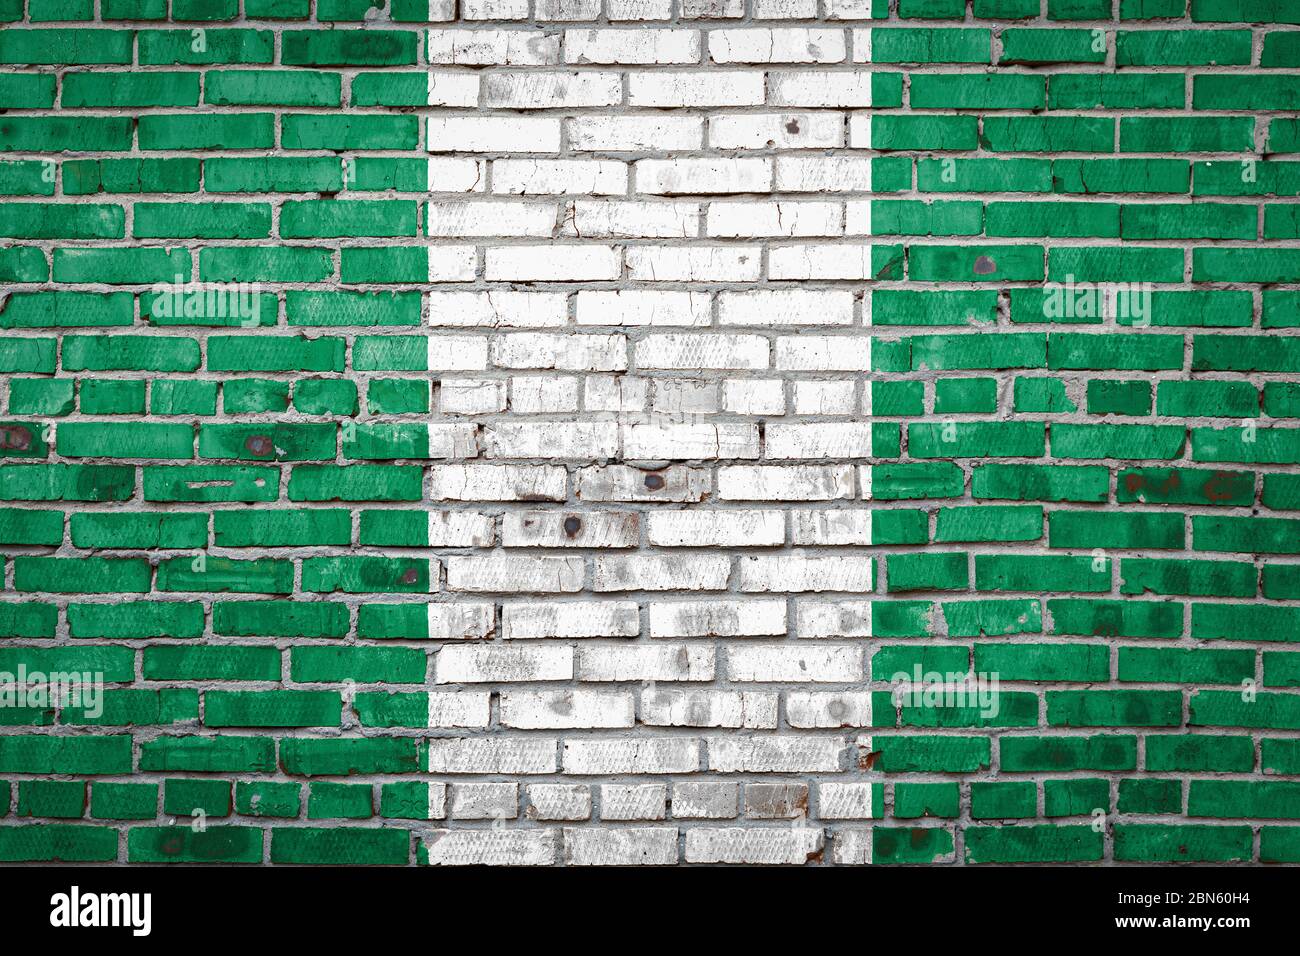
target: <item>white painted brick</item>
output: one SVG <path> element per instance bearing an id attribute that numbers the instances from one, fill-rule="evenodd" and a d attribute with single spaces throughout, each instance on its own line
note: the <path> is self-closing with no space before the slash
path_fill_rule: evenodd
<path id="1" fill-rule="evenodd" d="M 473 463 L 462 465 L 438 465 L 430 468 L 431 487 L 430 500 L 485 501 L 551 500 L 562 501 L 566 498 L 567 476 L 564 467 L 535 465 L 494 465 Z"/>
<path id="2" fill-rule="evenodd" d="M 441 410 L 447 414 L 466 414 L 475 415 L 503 411 L 507 408 L 507 393 L 506 382 L 502 380 L 444 378 L 441 383 L 439 391 Z"/>
<path id="3" fill-rule="evenodd" d="M 751 282 L 758 280 L 761 270 L 761 253 L 758 247 L 684 246 L 632 246 L 625 251 L 629 278 L 638 281 L 665 282 Z"/>
<path id="4" fill-rule="evenodd" d="M 504 691 L 500 694 L 501 722 L 503 726 L 521 729 L 619 728 L 633 727 L 634 722 L 634 703 L 632 694 L 566 688 L 562 690 Z"/>
<path id="5" fill-rule="evenodd" d="M 452 245 L 440 245 L 428 247 L 428 282 L 464 282 L 473 281 L 477 271 L 477 250 L 475 246 Z"/>
<path id="6" fill-rule="evenodd" d="M 754 547 L 782 545 L 785 540 L 785 521 L 783 512 L 775 510 L 742 510 L 729 509 L 710 511 L 688 510 L 650 512 L 647 522 L 648 541 L 652 544 L 671 547 L 732 547 L 743 546 Z"/>
<path id="7" fill-rule="evenodd" d="M 570 738 L 562 741 L 562 769 L 565 774 L 582 775 L 690 773 L 699 769 L 701 760 L 701 741 L 685 738 L 624 739 Z"/>
<path id="8" fill-rule="evenodd" d="M 528 807 L 525 811 L 527 818 L 544 821 L 576 821 L 589 819 L 592 811 L 592 800 L 590 788 L 583 784 L 533 784 L 526 788 Z"/>
<path id="9" fill-rule="evenodd" d="M 674 817 L 680 819 L 732 819 L 738 814 L 738 788 L 734 783 L 680 781 L 673 784 L 672 795 L 672 809 Z"/>
<path id="10" fill-rule="evenodd" d="M 872 542 L 872 530 L 871 511 L 864 509 L 827 509 L 810 511 L 796 511 L 792 513 L 794 545 L 829 546 L 870 546 Z"/>
<path id="11" fill-rule="evenodd" d="M 493 65 L 531 66 L 555 65 L 560 62 L 560 32 L 522 29 L 433 29 L 428 31 L 427 44 L 427 58 L 429 63 L 468 66 Z"/>
<path id="12" fill-rule="evenodd" d="M 856 407 L 856 383 L 851 380 L 839 381 L 813 381 L 801 380 L 794 383 L 793 393 L 794 397 L 793 412 L 798 415 L 851 415 Z"/>
<path id="13" fill-rule="evenodd" d="M 431 738 L 427 742 L 428 772 L 434 774 L 545 774 L 558 772 L 558 747 L 556 739 L 514 736 L 508 737 Z"/>
<path id="14" fill-rule="evenodd" d="M 682 107 L 751 106 L 763 105 L 765 97 L 765 75 L 760 71 L 737 72 L 712 70 L 695 72 L 662 72 L 634 71 L 629 74 L 629 105 L 637 107 L 663 108 Z"/>
<path id="15" fill-rule="evenodd" d="M 510 397 L 509 406 L 512 412 L 523 414 L 535 414 L 577 412 L 579 405 L 579 379 L 575 377 L 556 378 L 543 375 L 514 376 L 510 381 Z"/>
<path id="16" fill-rule="evenodd" d="M 784 383 L 780 380 L 727 379 L 723 384 L 723 409 L 728 412 L 744 415 L 782 415 L 785 411 Z"/>
<path id="17" fill-rule="evenodd" d="M 799 371 L 869 371 L 871 366 L 871 339 L 867 335 L 833 336 L 802 335 L 778 337 L 776 344 L 776 367 L 782 370 Z"/>
<path id="18" fill-rule="evenodd" d="M 786 696 L 786 717 L 788 725 L 797 729 L 823 729 L 869 727 L 872 722 L 871 691 L 800 691 L 790 690 Z"/>
<path id="19" fill-rule="evenodd" d="M 626 193 L 629 180 L 627 164 L 610 160 L 576 160 L 514 159 L 492 161 L 492 192 L 499 194 L 529 195 L 550 194 L 617 195 Z"/>
<path id="20" fill-rule="evenodd" d="M 765 457 L 769 459 L 837 459 L 870 457 L 872 444 L 871 436 L 873 424 L 869 422 L 801 422 L 797 423 L 773 423 L 767 427 Z"/>
<path id="21" fill-rule="evenodd" d="M 427 205 L 426 224 L 429 236 L 442 237 L 493 237 L 500 236 L 549 237 L 555 230 L 558 210 L 554 204 L 542 202 L 492 202 L 432 202 Z"/>
<path id="22" fill-rule="evenodd" d="M 584 380 L 583 404 L 586 410 L 597 412 L 636 412 L 646 408 L 649 383 L 644 379 L 610 375 L 587 375 Z"/>
<path id="23" fill-rule="evenodd" d="M 821 820 L 866 819 L 881 815 L 873 804 L 873 784 L 868 782 L 820 782 L 818 786 L 818 815 Z"/>
<path id="24" fill-rule="evenodd" d="M 684 860 L 688 863 L 721 863 L 738 864 L 801 865 L 818 860 L 823 849 L 823 832 L 820 828 L 806 827 L 735 827 L 723 828 L 693 827 L 686 830 Z"/>
<path id="25" fill-rule="evenodd" d="M 721 325 L 772 326 L 799 325 L 847 325 L 853 321 L 853 294 L 847 291 L 829 290 L 782 289 L 778 290 L 752 290 L 740 292 L 721 292 L 718 298 L 719 321 Z"/>
<path id="26" fill-rule="evenodd" d="M 597 245 L 514 245 L 490 247 L 486 250 L 485 275 L 489 281 L 542 281 L 567 282 L 613 280 L 620 276 L 622 268 L 621 250 L 613 247 Z"/>
<path id="27" fill-rule="evenodd" d="M 822 149 L 842 147 L 846 144 L 844 114 L 815 112 L 811 113 L 728 114 L 709 117 L 709 142 L 714 149 Z"/>
<path id="28" fill-rule="evenodd" d="M 840 769 L 843 753 L 847 749 L 843 739 L 831 736 L 793 735 L 767 735 L 752 737 L 742 736 L 712 737 L 707 740 L 709 769 L 716 772 L 785 773 L 834 772 Z"/>
<path id="29" fill-rule="evenodd" d="M 711 488 L 711 474 L 706 470 L 678 465 L 661 468 L 642 469 L 624 465 L 611 465 L 603 467 L 583 468 L 578 473 L 577 499 L 591 502 L 626 501 L 694 502 L 702 500 Z"/>
<path id="30" fill-rule="evenodd" d="M 617 457 L 619 450 L 618 424 L 612 422 L 588 422 L 582 421 L 562 422 L 500 421 L 484 427 L 485 455 L 499 458 L 585 459 Z"/>
<path id="31" fill-rule="evenodd" d="M 742 601 L 692 601 L 652 602 L 649 606 L 650 635 L 655 638 L 772 636 L 780 636 L 786 633 L 786 609 L 784 601 L 746 600 Z"/>
<path id="32" fill-rule="evenodd" d="M 680 424 L 651 422 L 623 426 L 622 433 L 624 456 L 630 460 L 674 459 L 679 460 L 757 458 L 760 454 L 760 440 L 757 425 L 741 423 L 688 423 Z"/>
<path id="33" fill-rule="evenodd" d="M 593 20 L 600 16 L 601 0 L 535 0 L 535 15 L 538 20 L 547 21 L 570 21 Z"/>
<path id="34" fill-rule="evenodd" d="M 863 556 L 827 556 L 800 552 L 792 554 L 761 556 L 741 556 L 739 560 L 739 586 L 742 591 L 779 592 L 824 591 L 868 592 L 872 590 L 872 558 Z"/>
<path id="35" fill-rule="evenodd" d="M 451 193 L 484 192 L 486 184 L 486 161 L 479 159 L 455 157 L 430 156 L 427 161 L 426 181 L 428 191 L 432 193 Z"/>
<path id="36" fill-rule="evenodd" d="M 673 195 L 678 194 L 702 194 L 767 192 L 772 188 L 772 160 L 764 158 L 681 158 L 669 160 L 647 159 L 633 163 L 636 191 L 640 193 Z"/>
<path id="37" fill-rule="evenodd" d="M 620 335 L 604 335 L 591 333 L 577 334 L 514 333 L 495 337 L 492 344 L 492 362 L 499 367 L 517 369 L 554 369 L 568 371 L 621 371 L 627 367 L 626 339 Z"/>
<path id="38" fill-rule="evenodd" d="M 823 64 L 844 62 L 847 54 L 845 31 L 841 29 L 780 27 L 776 28 L 746 28 L 713 30 L 709 32 L 708 48 L 710 57 L 715 63 L 819 63 Z"/>
<path id="39" fill-rule="evenodd" d="M 866 279 L 871 277 L 871 246 L 864 244 L 824 243 L 776 246 L 769 250 L 768 277 L 774 280 L 839 280 Z"/>
<path id="40" fill-rule="evenodd" d="M 427 106 L 474 108 L 479 103 L 479 77 L 472 74 L 441 71 L 428 71 L 427 76 Z"/>
<path id="41" fill-rule="evenodd" d="M 555 830 L 533 829 L 477 828 L 476 829 L 434 830 L 422 841 L 430 865 L 486 865 L 541 866 L 554 864 L 559 859 L 559 835 Z"/>
<path id="42" fill-rule="evenodd" d="M 505 547 L 590 548 L 629 548 L 637 546 L 639 539 L 639 515 L 631 512 L 615 513 L 530 511 L 526 512 L 510 512 L 503 516 L 502 542 Z"/>
<path id="43" fill-rule="evenodd" d="M 779 106 L 810 107 L 870 107 L 872 103 L 872 73 L 865 71 L 822 71 L 794 70 L 790 71 L 774 71 L 768 74 L 768 103 Z"/>
<path id="44" fill-rule="evenodd" d="M 604 645 L 581 646 L 577 649 L 576 672 L 578 681 L 708 681 L 713 679 L 715 668 L 715 654 L 712 646 L 697 644 L 663 644 L 659 645 L 609 646 Z"/>
<path id="45" fill-rule="evenodd" d="M 453 591 L 488 592 L 496 591 L 537 593 L 576 592 L 583 588 L 584 569 L 582 559 L 559 557 L 528 557 L 516 555 L 488 556 L 452 556 L 447 559 L 447 588 Z"/>
<path id="46" fill-rule="evenodd" d="M 490 694 L 486 692 L 460 691 L 458 692 L 431 692 L 428 696 L 428 727 L 433 728 L 486 728 L 490 722 Z"/>
<path id="47" fill-rule="evenodd" d="M 705 292 L 630 290 L 614 291 L 580 291 L 577 296 L 577 321 L 579 325 L 635 326 L 707 326 L 711 323 L 712 296 Z"/>
<path id="48" fill-rule="evenodd" d="M 593 590 L 602 592 L 609 591 L 720 590 L 725 589 L 730 573 L 731 562 L 728 556 L 704 555 L 685 555 L 663 556 L 651 554 L 626 556 L 600 555 L 594 558 Z"/>
<path id="49" fill-rule="evenodd" d="M 762 501 L 811 501 L 850 498 L 854 497 L 853 466 L 801 466 L 725 466 L 718 469 L 718 496 L 725 500 Z"/>
<path id="50" fill-rule="evenodd" d="M 868 865 L 872 863 L 873 847 L 873 835 L 871 829 L 855 830 L 838 829 L 833 836 L 832 851 L 832 862 L 837 865 Z M 864 2 L 864 0 L 844 0 L 844 2 Z"/>
<path id="51" fill-rule="evenodd" d="M 564 32 L 565 61 L 574 64 L 686 64 L 699 62 L 702 49 L 699 31 L 685 29 L 634 28 L 630 29 L 571 29 Z"/>
<path id="52" fill-rule="evenodd" d="M 721 238 L 835 236 L 842 234 L 843 210 L 838 202 L 798 201 L 727 201 L 709 203 L 707 211 L 707 232 L 710 237 Z"/>
<path id="53" fill-rule="evenodd" d="M 638 608 L 636 602 L 616 601 L 549 602 L 534 604 L 505 604 L 502 610 L 503 636 L 506 640 L 552 638 L 635 637 L 640 631 Z"/>
<path id="54" fill-rule="evenodd" d="M 796 618 L 799 636 L 805 638 L 870 638 L 872 634 L 872 614 L 870 601 L 819 601 L 810 599 L 798 601 Z"/>
<path id="55" fill-rule="evenodd" d="M 777 726 L 778 695 L 773 692 L 692 689 L 680 690 L 657 686 L 642 693 L 640 712 L 642 722 L 649 726 L 773 729 Z"/>
<path id="56" fill-rule="evenodd" d="M 871 190 L 871 159 L 843 156 L 778 156 L 775 161 L 775 189 L 780 192 L 866 192 Z"/>
<path id="57" fill-rule="evenodd" d="M 493 603 L 471 602 L 442 602 L 428 604 L 426 618 L 429 638 L 435 640 L 481 639 L 490 637 L 495 629 L 495 607 Z"/>
<path id="58" fill-rule="evenodd" d="M 770 347 L 767 339 L 757 335 L 680 333 L 649 336 L 638 341 L 635 346 L 635 360 L 638 367 L 645 369 L 767 369 L 770 363 L 769 356 Z"/>
<path id="59" fill-rule="evenodd" d="M 641 152 L 646 151 L 695 150 L 703 147 L 705 122 L 704 117 L 685 115 L 636 114 L 638 115 L 580 116 L 565 119 L 565 127 L 570 147 L 576 150 Z"/>
<path id="60" fill-rule="evenodd" d="M 653 201 L 591 201 L 577 200 L 565 210 L 561 231 L 563 235 L 592 239 L 603 238 L 689 238 L 698 234 L 701 217 L 698 204 L 691 202 Z"/>
<path id="61" fill-rule="evenodd" d="M 606 0 L 606 16 L 612 21 L 670 20 L 672 14 L 672 0 Z"/>
<path id="62" fill-rule="evenodd" d="M 560 146 L 561 123 L 558 118 L 497 115 L 467 115 L 447 117 L 430 116 L 427 121 L 426 140 L 430 152 L 545 153 L 558 153 Z"/>
<path id="63" fill-rule="evenodd" d="M 666 818 L 667 802 L 667 784 L 604 784 L 600 786 L 601 819 L 617 821 L 662 820 Z M 674 830 L 673 846 L 675 855 L 676 839 Z"/>
<path id="64" fill-rule="evenodd" d="M 574 653 L 572 647 L 551 645 L 447 645 L 438 652 L 436 666 L 438 683 L 484 683 L 571 680 L 574 672 Z"/>
<path id="65" fill-rule="evenodd" d="M 788 646 L 765 645 L 761 646 L 729 645 L 723 649 L 724 668 L 732 681 L 775 683 L 826 682 L 838 683 L 860 681 L 864 678 L 863 651 L 856 646 L 799 644 Z"/>
<path id="66" fill-rule="evenodd" d="M 652 827 L 630 828 L 564 828 L 565 863 L 572 865 L 599 865 L 622 866 L 647 865 L 663 866 L 678 863 L 678 830 L 672 827 Z"/>
<path id="67" fill-rule="evenodd" d="M 519 20 L 526 19 L 528 15 L 528 0 L 460 0 L 459 11 L 463 20 Z"/>
<path id="68" fill-rule="evenodd" d="M 512 820 L 518 817 L 518 784 L 513 782 L 475 782 L 453 784 L 450 789 L 451 797 L 448 816 L 454 820 Z"/>

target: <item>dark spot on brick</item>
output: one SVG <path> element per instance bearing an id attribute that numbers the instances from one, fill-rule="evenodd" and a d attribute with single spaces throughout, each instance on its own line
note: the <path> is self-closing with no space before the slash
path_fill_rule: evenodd
<path id="1" fill-rule="evenodd" d="M 23 426 L 15 425 L 0 428 L 0 448 L 20 450 L 27 450 L 31 448 L 32 440 L 31 430 Z"/>
<path id="2" fill-rule="evenodd" d="M 1134 472 L 1124 475 L 1125 490 L 1131 493 L 1135 493 L 1145 486 L 1145 479 L 1142 474 Z"/>
<path id="3" fill-rule="evenodd" d="M 912 847 L 919 848 L 926 845 L 928 838 L 929 830 L 926 828 L 910 828 L 909 833 L 910 840 Z"/>
<path id="4" fill-rule="evenodd" d="M 246 449 L 251 453 L 258 456 L 267 456 L 273 454 L 274 450 L 274 445 L 272 440 L 269 436 L 263 435 L 254 435 L 247 438 L 244 444 Z"/>
<path id="5" fill-rule="evenodd" d="M 419 575 L 416 568 L 408 568 L 401 576 L 401 582 L 404 584 L 411 585 L 417 582 Z"/>
<path id="6" fill-rule="evenodd" d="M 582 520 L 576 516 L 567 516 L 563 522 L 563 530 L 566 536 L 570 538 L 575 537 L 582 527 Z"/>
<path id="7" fill-rule="evenodd" d="M 1213 502 L 1231 500 L 1235 495 L 1234 483 L 1240 482 L 1240 476 L 1230 472 L 1216 471 L 1203 488 L 1203 493 L 1206 499 Z"/>
<path id="8" fill-rule="evenodd" d="M 799 134 L 800 130 L 800 125 L 797 119 L 790 119 L 785 125 L 787 132 L 793 135 Z"/>
<path id="9" fill-rule="evenodd" d="M 657 474 L 647 474 L 644 478 L 644 484 L 646 488 L 652 491 L 657 491 L 663 489 L 665 482 L 662 476 Z"/>
<path id="10" fill-rule="evenodd" d="M 973 268 L 974 273 L 978 275 L 989 275 L 995 272 L 997 268 L 994 260 L 987 256 L 981 255 L 975 260 Z"/>

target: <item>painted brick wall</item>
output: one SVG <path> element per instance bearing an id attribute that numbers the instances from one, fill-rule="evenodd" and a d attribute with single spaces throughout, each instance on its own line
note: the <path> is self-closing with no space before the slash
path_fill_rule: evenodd
<path id="1" fill-rule="evenodd" d="M 1300 4 L 1290 0 L 453 0 L 66 0 L 0 0 L 0 373 L 0 551 L 3 557 L 0 860 L 412 863 L 1300 862 L 1300 464 Z M 14 681 L 85 671 L 106 690 L 50 701 Z"/>

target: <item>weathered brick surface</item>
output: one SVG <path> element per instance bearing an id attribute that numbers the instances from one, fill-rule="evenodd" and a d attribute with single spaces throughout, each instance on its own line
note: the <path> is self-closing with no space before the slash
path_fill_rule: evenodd
<path id="1" fill-rule="evenodd" d="M 0 699 L 0 861 L 594 865 L 1300 862 L 1300 451 L 1300 5 L 1272 0 L 461 0 L 0 0 L 0 673 L 91 673 L 105 685 L 101 701 Z"/>

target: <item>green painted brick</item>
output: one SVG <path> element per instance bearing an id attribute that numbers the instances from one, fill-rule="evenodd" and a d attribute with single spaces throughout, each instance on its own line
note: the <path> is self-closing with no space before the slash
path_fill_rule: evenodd
<path id="1" fill-rule="evenodd" d="M 1114 854 L 1116 860 L 1130 862 L 1225 862 L 1250 858 L 1252 849 L 1252 830 L 1248 827 L 1145 824 L 1117 824 L 1114 830 Z"/>
<path id="2" fill-rule="evenodd" d="M 268 600 L 264 601 L 214 602 L 212 616 L 213 632 L 222 636 L 305 637 L 341 637 L 346 635 L 349 623 L 348 606 L 336 602 Z"/>
<path id="3" fill-rule="evenodd" d="M 277 690 L 251 691 L 209 691 L 204 692 L 204 724 L 215 728 L 234 727 L 336 727 L 340 725 L 341 699 L 337 691 Z"/>
<path id="4" fill-rule="evenodd" d="M 0 826 L 0 859 L 9 862 L 108 862 L 117 859 L 119 835 L 115 828 L 67 824 L 36 824 L 20 826 Z"/>
<path id="5" fill-rule="evenodd" d="M 294 827 L 290 828 L 273 828 L 271 838 L 271 859 L 273 863 L 292 864 L 341 865 L 391 865 L 408 863 L 411 839 L 408 830 L 396 828 L 355 828 L 341 827 L 319 828 Z"/>
<path id="6" fill-rule="evenodd" d="M 141 743 L 140 756 L 140 770 L 147 772 L 254 773 L 270 773 L 276 769 L 276 750 L 275 739 L 271 737 L 222 735 L 200 736 L 194 735 L 172 736 L 165 735 Z"/>
<path id="7" fill-rule="evenodd" d="M 1018 681 L 1084 682 L 1106 681 L 1110 675 L 1109 648 L 1099 644 L 988 644 L 976 643 L 974 647 L 974 665 L 976 672 L 998 673 L 1001 680 Z"/>
<path id="8" fill-rule="evenodd" d="M 90 813 L 94 819 L 121 820 L 152 820 L 158 815 L 158 785 L 154 783 L 124 783 L 108 781 L 95 781 L 91 787 Z"/>
<path id="9" fill-rule="evenodd" d="M 127 843 L 128 861 L 135 863 L 257 863 L 263 859 L 263 833 L 258 827 L 218 825 L 199 831 L 187 826 L 132 827 L 128 832 Z"/>
<path id="10" fill-rule="evenodd" d="M 300 814 L 302 785 L 298 783 L 280 783 L 269 781 L 241 781 L 235 783 L 235 812 L 242 816 L 251 816 L 288 818 L 296 818 Z"/>
<path id="11" fill-rule="evenodd" d="M 307 813 L 307 819 L 367 819 L 373 815 L 372 788 L 369 784 L 347 784 L 324 781 L 315 781 L 310 784 Z"/>
<path id="12" fill-rule="evenodd" d="M 1173 734 L 1148 735 L 1145 739 L 1146 770 L 1158 772 L 1249 772 L 1255 765 L 1254 745 L 1249 737 L 1237 735 Z"/>
<path id="13" fill-rule="evenodd" d="M 1121 647 L 1119 654 L 1119 680 L 1124 681 L 1172 683 L 1238 684 L 1253 677 L 1255 671 L 1253 651 L 1174 648 L 1149 648 Z"/>

